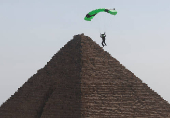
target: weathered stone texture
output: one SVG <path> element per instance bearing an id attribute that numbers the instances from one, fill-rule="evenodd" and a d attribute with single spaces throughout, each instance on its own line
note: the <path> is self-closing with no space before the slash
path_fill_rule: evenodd
<path id="1" fill-rule="evenodd" d="M 80 77 L 81 65 L 80 41 L 78 37 L 69 42 L 56 54 L 52 57 L 52 58 L 43 69 L 38 70 L 37 74 L 33 75 L 21 88 L 19 88 L 17 92 L 0 107 L 0 118 L 56 118 L 73 117 L 75 118 L 80 116 L 80 95 L 81 91 L 80 86 Z"/>
<path id="2" fill-rule="evenodd" d="M 76 35 L 73 40 L 69 41 L 61 50 L 57 52 L 47 64 L 35 74 L 25 83 L 23 85 L 14 95 L 1 105 L 0 110 L 0 118 L 170 118 L 170 104 L 162 98 L 155 92 L 151 89 L 131 72 L 122 65 L 114 58 L 107 52 L 105 51 L 97 44 L 88 37 L 83 35 Z"/>
<path id="3" fill-rule="evenodd" d="M 81 108 L 82 110 L 82 117 L 101 118 L 158 118 L 170 118 L 170 105 L 160 96 L 155 92 L 151 89 L 131 72 L 122 65 L 114 58 L 110 54 L 105 51 L 97 44 L 88 37 L 82 37 L 81 46 L 82 44 L 82 56 L 81 85 L 81 90 L 82 94 L 81 98 L 82 104 Z"/>

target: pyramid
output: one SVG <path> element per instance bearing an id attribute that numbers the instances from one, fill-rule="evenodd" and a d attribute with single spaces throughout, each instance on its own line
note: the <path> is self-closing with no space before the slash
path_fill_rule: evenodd
<path id="1" fill-rule="evenodd" d="M 105 51 L 89 37 L 83 34 L 77 35 L 55 54 L 49 62 L 41 69 L 35 74 L 27 80 L 20 89 L 5 102 L 0 106 L 0 118 L 170 118 L 170 104 L 166 101 L 159 95 L 150 88 L 137 77 L 130 71 L 123 66 L 119 61 L 112 57 L 109 53 Z"/>

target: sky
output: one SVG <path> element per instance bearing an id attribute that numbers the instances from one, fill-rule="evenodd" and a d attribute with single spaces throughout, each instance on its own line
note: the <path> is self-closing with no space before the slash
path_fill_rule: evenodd
<path id="1" fill-rule="evenodd" d="M 37 73 L 37 70 L 44 67 L 49 62 L 53 55 L 59 51 L 66 43 L 72 39 L 74 35 L 84 33 L 84 35 L 91 37 L 95 42 L 101 46 L 101 42 L 100 33 L 106 32 L 106 45 L 103 49 L 112 55 L 111 56 L 117 59 L 123 65 L 132 72 L 152 89 L 160 95 L 164 99 L 170 103 L 170 57 L 169 53 L 170 48 L 169 43 L 170 45 L 170 1 L 168 0 L 116 0 L 87 0 L 83 1 L 77 0 L 0 0 L 0 105 L 4 102 L 20 88 L 32 75 Z M 90 22 L 84 20 L 85 15 L 90 11 L 99 8 L 106 8 L 110 9 L 115 8 L 118 12 L 116 16 L 114 16 L 104 13 L 99 14 Z"/>

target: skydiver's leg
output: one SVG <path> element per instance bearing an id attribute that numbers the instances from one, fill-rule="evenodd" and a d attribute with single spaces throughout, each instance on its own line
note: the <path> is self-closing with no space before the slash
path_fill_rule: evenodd
<path id="1" fill-rule="evenodd" d="M 105 38 L 103 41 L 106 46 L 105 40 Z"/>
<path id="2" fill-rule="evenodd" d="M 102 40 L 102 44 L 103 48 L 104 46 L 103 42 L 104 43 Z"/>

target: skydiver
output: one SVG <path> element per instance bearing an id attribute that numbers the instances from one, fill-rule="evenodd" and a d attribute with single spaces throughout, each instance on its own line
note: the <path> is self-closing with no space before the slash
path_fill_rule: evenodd
<path id="1" fill-rule="evenodd" d="M 100 36 L 102 39 L 102 45 L 104 48 L 104 43 L 106 46 L 105 40 L 105 36 L 106 38 L 105 31 L 104 34 L 100 34 Z"/>

